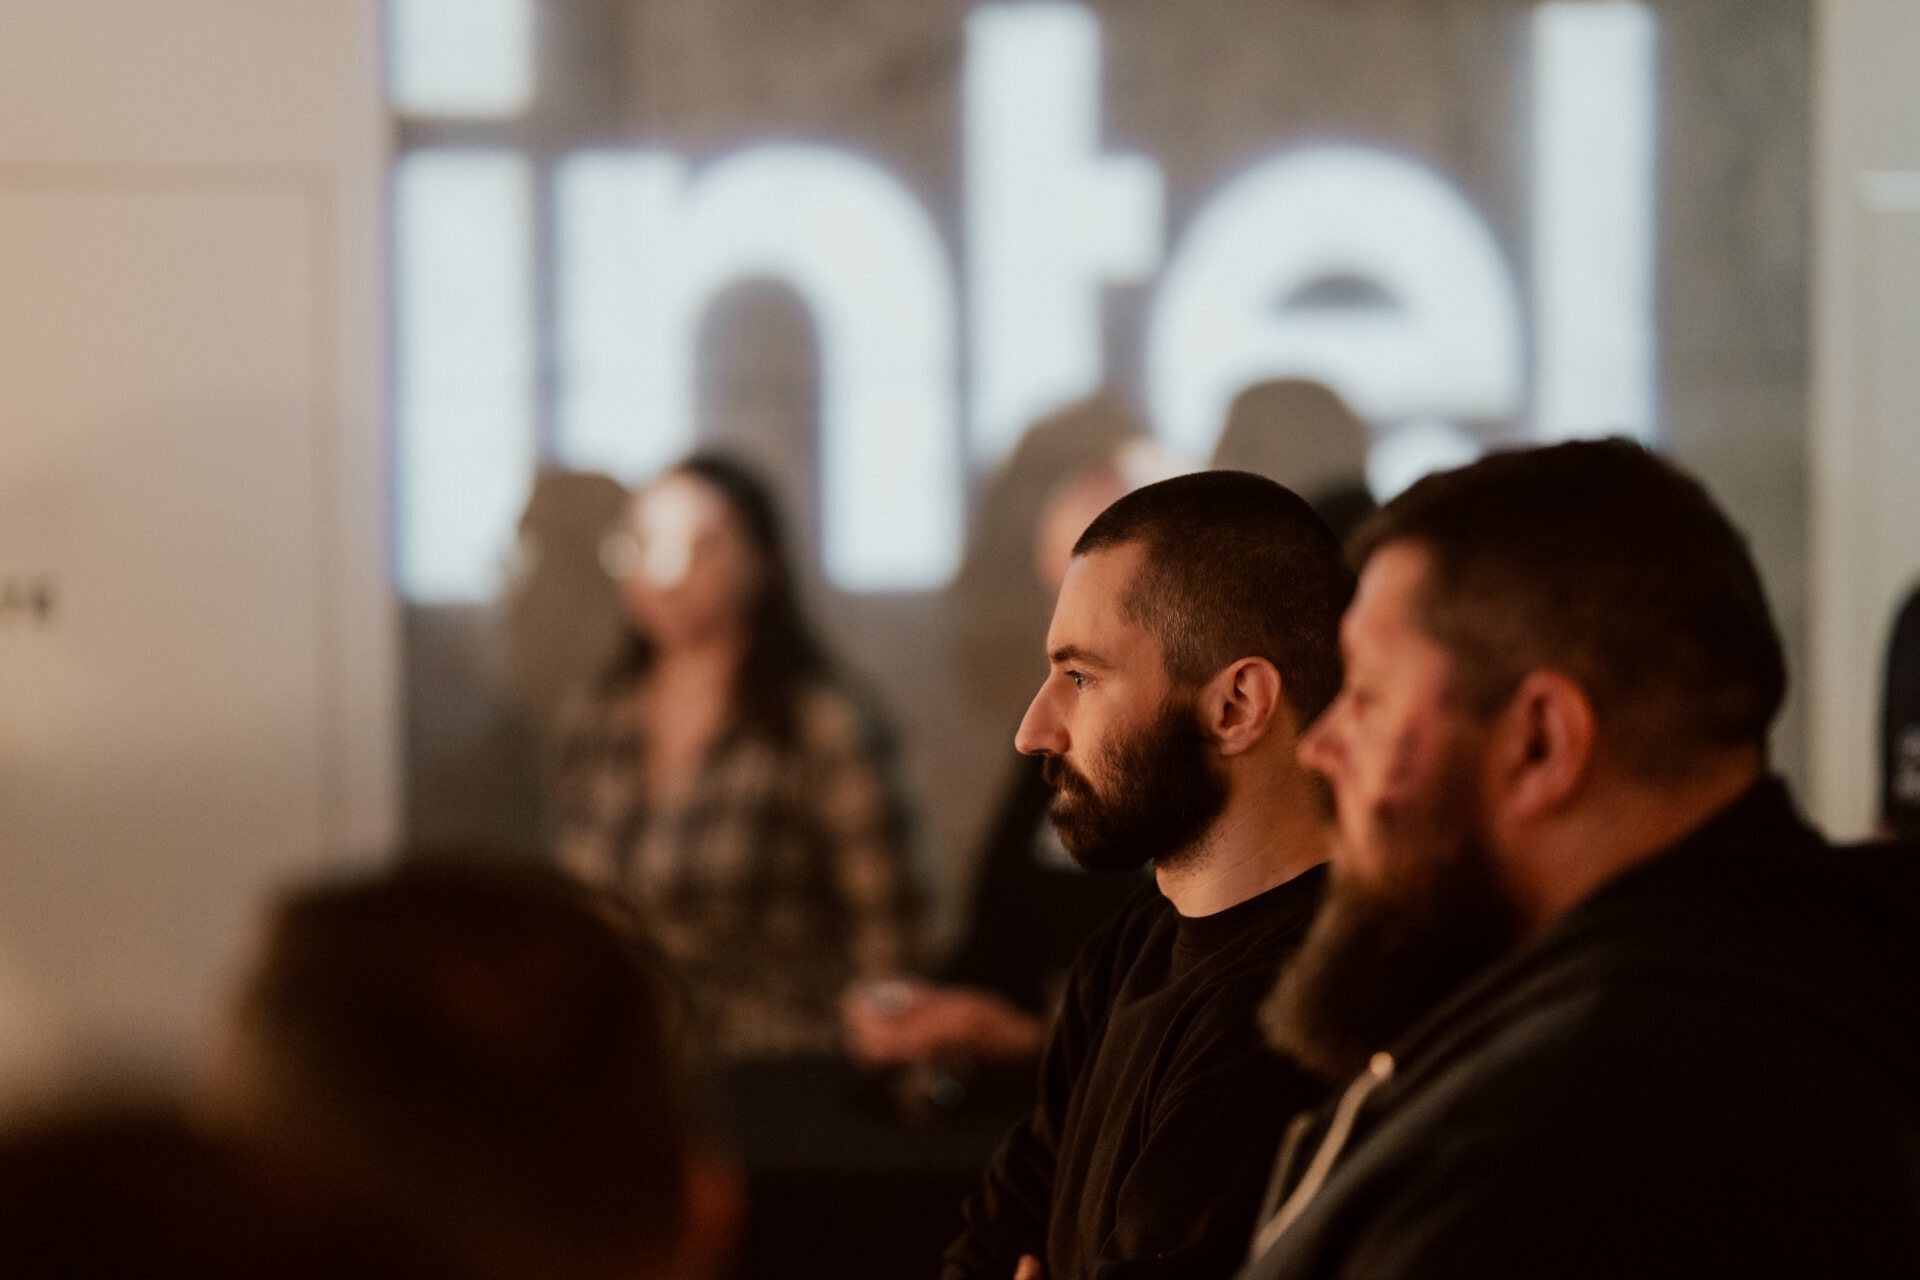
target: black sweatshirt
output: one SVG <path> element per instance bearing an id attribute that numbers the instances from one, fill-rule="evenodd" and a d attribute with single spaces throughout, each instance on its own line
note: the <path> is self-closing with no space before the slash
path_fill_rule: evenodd
<path id="1" fill-rule="evenodd" d="M 1275 1170 L 1273 1240 L 1244 1273 L 1245 1280 L 1695 1280 L 1700 1277 L 1920 1277 L 1920 865 L 1909 851 L 1835 851 L 1803 823 L 1778 781 L 1765 781 L 1670 850 L 1626 872 L 1567 914 L 1543 939 L 1469 982 L 1394 1046 L 1343 1097 L 1303 1124 Z"/>
<path id="2" fill-rule="evenodd" d="M 1193 1280 L 1230 1276 L 1241 1261 L 1279 1135 L 1293 1114 L 1320 1101 L 1325 1088 L 1263 1045 L 1255 1017 L 1283 962 L 1301 940 L 1324 888 L 1324 868 L 1315 868 L 1268 892 L 1209 917 L 1183 918 L 1152 888 L 1088 941 L 1073 969 L 1067 994 L 1041 1063 L 1040 1097 L 1031 1115 L 1011 1132 L 990 1164 L 983 1190 L 965 1206 L 966 1229 L 945 1256 L 944 1280 L 1011 1280 L 1021 1254 L 1040 1256 L 1046 1280 L 1165 1276 Z"/>

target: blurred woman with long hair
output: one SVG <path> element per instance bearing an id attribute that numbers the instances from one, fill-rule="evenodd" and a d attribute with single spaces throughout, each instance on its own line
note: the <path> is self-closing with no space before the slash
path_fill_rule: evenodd
<path id="1" fill-rule="evenodd" d="M 604 557 L 622 592 L 632 632 L 621 654 L 565 716 L 555 782 L 556 846 L 564 865 L 591 881 L 616 887 L 634 899 L 690 982 L 712 1046 L 729 1060 L 831 1053 L 838 1049 L 836 999 L 848 980 L 895 972 L 915 959 L 921 901 L 909 855 L 909 823 L 895 776 L 891 741 L 877 718 L 848 687 L 803 615 L 772 496 L 755 474 L 726 458 L 698 454 L 638 490 Z"/>

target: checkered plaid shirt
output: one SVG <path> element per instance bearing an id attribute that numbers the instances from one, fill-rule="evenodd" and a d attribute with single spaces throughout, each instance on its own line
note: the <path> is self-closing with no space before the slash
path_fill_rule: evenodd
<path id="1" fill-rule="evenodd" d="M 564 866 L 591 882 L 620 889 L 636 902 L 690 983 L 713 1049 L 731 1059 L 838 1052 L 838 999 L 848 980 L 898 974 L 916 962 L 922 897 L 909 853 L 909 823 L 884 735 L 850 695 L 833 685 L 814 684 L 800 695 L 795 742 L 785 747 L 736 728 L 713 744 L 686 799 L 671 809 L 652 806 L 645 795 L 643 730 L 631 682 L 620 682 L 575 705 L 564 719 L 555 783 L 556 849 Z"/>

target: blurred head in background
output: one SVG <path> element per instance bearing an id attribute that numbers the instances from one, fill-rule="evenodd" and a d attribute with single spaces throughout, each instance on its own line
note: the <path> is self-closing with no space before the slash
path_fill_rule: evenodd
<path id="1" fill-rule="evenodd" d="M 485 1276 L 620 1279 L 686 1274 L 701 1215 L 691 1214 L 688 1021 L 676 981 L 629 911 L 608 896 L 531 865 L 445 859 L 410 863 L 387 873 L 302 888 L 282 900 L 271 916 L 263 948 L 238 1005 L 214 1100 L 218 1119 L 330 1186 L 356 1191 L 418 1223 L 473 1270 Z"/>
<path id="2" fill-rule="evenodd" d="M 1363 480 L 1370 439 L 1367 426 L 1330 386 L 1300 377 L 1258 382 L 1242 390 L 1232 400 L 1210 463 L 1216 469 L 1249 471 L 1276 481 L 1312 502 L 1319 494 Z"/>
<path id="3" fill-rule="evenodd" d="M 1081 529 L 1065 530 L 1082 511 L 1090 521 L 1100 508 L 1086 509 L 1099 492 L 1111 491 L 1121 458 L 1150 439 L 1147 427 L 1115 395 L 1101 394 L 1066 406 L 1037 421 L 981 488 L 966 556 L 952 588 L 953 628 L 962 673 L 973 701 L 997 720 L 1012 720 L 1031 694 L 1031 672 L 1006 658 L 1009 653 L 1033 652 L 1044 636 L 1045 622 L 1064 571 L 1059 543 L 1064 540 L 1067 557 Z"/>
<path id="4" fill-rule="evenodd" d="M 1370 436 L 1366 425 L 1331 387 L 1309 379 L 1289 378 L 1259 382 L 1241 391 L 1232 401 L 1210 464 L 1215 469 L 1245 471 L 1264 476 L 1303 496 L 1343 543 L 1377 507 L 1365 478 Z"/>
<path id="5" fill-rule="evenodd" d="M 625 630 L 621 593 L 601 567 L 600 550 L 609 530 L 620 520 L 630 496 L 618 482 L 604 474 L 548 469 L 540 473 L 519 522 L 516 549 L 502 602 L 504 684 L 516 707 L 538 726 L 550 725 L 569 692 L 606 665 L 616 651 Z"/>
<path id="6" fill-rule="evenodd" d="M 1072 560 L 1073 549 L 1084 530 L 1109 506 L 1145 480 L 1134 478 L 1137 467 L 1131 464 L 1138 451 L 1151 447 L 1136 441 L 1109 455 L 1101 455 L 1063 476 L 1046 495 L 1034 524 L 1032 551 L 1034 576 L 1051 596 L 1057 596 Z"/>

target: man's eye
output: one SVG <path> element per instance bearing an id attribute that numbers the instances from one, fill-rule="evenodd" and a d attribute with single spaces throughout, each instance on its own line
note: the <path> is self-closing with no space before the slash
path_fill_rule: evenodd
<path id="1" fill-rule="evenodd" d="M 1064 673 L 1077 690 L 1084 690 L 1088 683 L 1088 676 L 1076 670 L 1069 670 Z"/>

